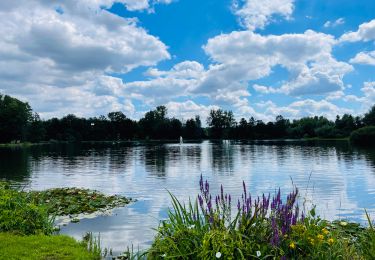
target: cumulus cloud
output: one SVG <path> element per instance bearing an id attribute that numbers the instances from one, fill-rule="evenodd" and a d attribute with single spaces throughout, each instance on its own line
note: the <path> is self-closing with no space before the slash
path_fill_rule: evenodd
<path id="1" fill-rule="evenodd" d="M 146 75 L 152 77 L 148 80 L 136 81 L 125 83 L 123 91 L 125 95 L 129 95 L 134 98 L 142 101 L 151 105 L 160 105 L 176 97 L 183 96 L 187 96 L 191 94 L 191 90 L 201 83 L 199 83 L 205 72 L 203 65 L 194 61 L 184 61 L 173 66 L 172 70 L 162 71 L 155 68 L 149 69 L 146 73 Z"/>
<path id="2" fill-rule="evenodd" d="M 333 104 L 326 100 L 321 100 L 317 101 L 312 99 L 306 99 L 293 102 L 286 106 L 277 106 L 274 102 L 270 101 L 264 102 L 259 103 L 258 106 L 265 108 L 264 113 L 275 117 L 278 115 L 282 115 L 287 118 L 294 119 L 298 119 L 302 117 L 313 116 L 322 116 L 334 119 L 336 115 L 341 115 L 347 113 L 353 113 L 352 110 L 336 106 L 337 105 Z"/>
<path id="3" fill-rule="evenodd" d="M 283 85 L 280 89 L 276 89 L 267 87 L 255 86 L 255 90 L 265 94 L 272 93 L 283 93 L 291 95 L 323 94 L 343 89 L 344 85 L 343 80 L 344 75 L 353 70 L 352 66 L 346 63 L 337 61 L 331 54 L 332 47 L 337 43 L 333 36 L 309 30 L 302 34 L 293 34 L 273 35 L 263 36 L 250 31 L 233 32 L 229 34 L 223 34 L 209 40 L 207 44 L 204 48 L 206 52 L 217 65 L 211 67 L 210 71 L 214 78 L 214 84 L 209 85 L 210 88 L 218 88 L 220 82 L 224 83 L 228 86 L 233 85 L 239 88 L 245 82 L 262 78 L 270 75 L 274 66 L 279 65 L 287 69 L 292 77 L 291 81 Z M 224 75 L 225 80 L 220 80 L 220 75 Z M 217 76 L 215 74 L 216 70 L 221 73 Z M 207 84 L 200 87 L 205 86 L 207 89 Z M 233 81 L 238 84 L 234 85 Z"/>
<path id="4" fill-rule="evenodd" d="M 323 56 L 316 61 L 317 62 L 312 63 L 310 67 L 304 66 L 297 78 L 292 81 L 287 83 L 281 87 L 281 92 L 296 96 L 306 95 L 311 94 L 322 94 L 329 93 L 345 89 L 344 86 L 343 79 L 344 75 L 352 71 L 353 70 L 352 66 L 346 63 L 337 61 L 331 57 L 325 57 Z"/>
<path id="5" fill-rule="evenodd" d="M 109 95 L 104 98 L 105 102 L 99 102 L 98 97 L 103 98 L 102 93 L 108 92 L 113 81 L 112 77 L 104 77 L 109 73 L 126 73 L 139 66 L 152 66 L 163 60 L 171 58 L 166 45 L 137 25 L 136 20 L 122 18 L 102 9 L 112 5 L 114 1 L 106 0 L 89 1 L 85 0 L 65 0 L 61 1 L 32 0 L 22 1 L 0 1 L 0 20 L 2 25 L 0 29 L 0 68 L 1 92 L 21 97 L 30 102 L 33 107 L 43 115 L 52 115 L 54 111 L 58 114 L 62 111 L 80 114 L 83 110 L 87 114 L 94 114 L 105 110 L 110 111 L 115 108 L 120 108 L 125 99 L 121 96 Z M 61 102 L 48 102 L 48 97 L 46 91 L 61 98 Z M 36 97 L 33 93 L 44 92 L 45 96 Z M 83 104 L 88 100 L 92 100 L 93 105 Z M 131 4 L 126 0 L 117 2 L 125 4 Z M 66 98 L 76 92 L 76 97 Z M 65 109 L 63 105 L 57 106 L 65 100 Z M 103 109 L 99 109 L 95 104 L 100 104 Z M 72 101 L 78 103 L 73 106 Z M 47 111 L 47 102 L 50 111 Z"/>
<path id="6" fill-rule="evenodd" d="M 375 40 L 375 19 L 369 22 L 361 24 L 356 32 L 349 32 L 342 35 L 340 39 L 341 42 L 351 42 L 364 41 L 366 42 Z"/>
<path id="7" fill-rule="evenodd" d="M 371 104 L 372 106 L 375 102 L 375 81 L 371 82 L 365 82 L 362 88 L 361 89 L 362 92 L 364 93 L 365 101 L 366 102 L 370 105 Z"/>
<path id="8" fill-rule="evenodd" d="M 361 52 L 357 54 L 354 58 L 350 59 L 350 63 L 358 64 L 369 65 L 375 66 L 375 51 L 370 51 L 372 52 Z"/>
<path id="9" fill-rule="evenodd" d="M 355 111 L 359 114 L 362 114 L 368 111 L 375 103 L 375 83 L 374 81 L 370 81 L 368 82 L 364 82 L 362 87 L 361 90 L 362 94 L 361 96 L 353 95 L 354 94 L 347 95 L 346 96 L 344 92 L 339 92 L 334 95 L 330 95 L 327 99 L 329 98 L 332 100 L 339 99 L 346 102 L 356 102 L 361 104 L 361 108 L 357 111 Z"/>
<path id="10" fill-rule="evenodd" d="M 277 15 L 282 17 L 286 19 L 290 19 L 294 9 L 294 0 L 234 0 L 233 5 L 234 13 L 239 17 L 241 25 L 248 29 L 253 31 L 256 29 L 262 29 Z"/>
<path id="11" fill-rule="evenodd" d="M 327 21 L 324 25 L 325 28 L 330 28 L 337 27 L 337 26 L 345 24 L 345 20 L 344 18 L 340 18 L 334 21 Z"/>
<path id="12" fill-rule="evenodd" d="M 253 88 L 254 90 L 259 93 L 264 94 L 269 94 L 280 93 L 280 89 L 276 89 L 271 87 L 255 84 L 254 83 Z"/>
<path id="13" fill-rule="evenodd" d="M 209 114 L 212 109 L 219 109 L 219 107 L 218 106 L 210 105 L 207 106 L 198 104 L 191 100 L 186 100 L 188 101 L 180 102 L 167 102 L 166 106 L 168 110 L 168 115 L 174 117 L 184 120 L 188 119 L 193 118 L 197 115 L 201 116 L 202 123 L 205 124 L 205 120 L 204 119 L 208 117 Z"/>
<path id="14" fill-rule="evenodd" d="M 290 76 L 290 80 L 278 88 L 256 85 L 252 85 L 255 91 L 265 94 L 283 94 L 295 96 L 300 96 L 316 94 L 321 95 L 344 90 L 343 77 L 353 69 L 351 65 L 336 60 L 331 53 L 336 41 L 333 36 L 309 30 L 302 34 L 269 35 L 265 36 L 249 31 L 242 31 L 219 35 L 209 40 L 203 48 L 213 63 L 206 68 L 196 61 L 187 61 L 177 64 L 170 69 L 165 71 L 155 68 L 149 69 L 146 73 L 148 80 L 138 81 L 125 83 L 123 91 L 129 96 L 140 99 L 150 105 L 162 104 L 171 99 L 182 97 L 188 98 L 203 97 L 209 98 L 210 102 L 216 105 L 231 107 L 238 113 L 246 114 L 255 113 L 249 104 L 249 98 L 250 94 L 248 90 L 249 82 L 269 76 L 275 66 L 280 66 L 286 69 Z"/>

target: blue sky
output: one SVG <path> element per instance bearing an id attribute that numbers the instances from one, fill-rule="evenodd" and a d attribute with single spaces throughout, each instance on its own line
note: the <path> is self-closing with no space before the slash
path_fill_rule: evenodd
<path id="1" fill-rule="evenodd" d="M 81 116 L 96 116 L 120 109 L 130 118 L 139 118 L 147 111 L 158 105 L 166 105 L 170 115 L 184 120 L 197 114 L 205 117 L 210 109 L 221 108 L 233 110 L 237 117 L 252 117 L 268 121 L 280 114 L 289 118 L 317 115 L 333 118 L 338 114 L 350 113 L 360 115 L 367 111 L 375 102 L 375 2 L 362 0 L 357 1 L 343 0 L 322 1 L 292 0 L 125 0 L 62 1 L 23 0 L 16 3 L 10 0 L 0 3 L 0 19 L 4 25 L 0 31 L 3 36 L 0 42 L 0 93 L 13 95 L 28 102 L 44 119 L 71 113 Z"/>

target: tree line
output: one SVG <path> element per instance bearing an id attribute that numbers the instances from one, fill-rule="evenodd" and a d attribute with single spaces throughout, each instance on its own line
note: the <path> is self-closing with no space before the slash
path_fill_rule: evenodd
<path id="1" fill-rule="evenodd" d="M 233 112 L 220 109 L 211 110 L 206 122 L 208 127 L 203 127 L 199 116 L 183 121 L 173 117 L 169 118 L 166 106 L 159 106 L 155 109 L 148 112 L 138 121 L 130 119 L 122 111 L 112 112 L 105 116 L 86 118 L 81 118 L 71 114 L 63 117 L 43 120 L 32 109 L 29 104 L 7 95 L 0 95 L 0 143 L 19 142 L 38 142 L 55 140 L 72 142 L 79 141 L 99 141 L 142 140 L 176 140 L 181 136 L 185 139 L 264 139 L 307 138 L 342 138 L 347 137 L 354 131 L 363 127 L 375 125 L 375 106 L 372 107 L 368 113 L 361 117 L 348 114 L 338 117 L 333 121 L 322 116 L 306 117 L 295 120 L 289 120 L 280 115 L 272 122 L 263 122 L 252 117 L 248 119 L 242 118 L 237 122 Z"/>

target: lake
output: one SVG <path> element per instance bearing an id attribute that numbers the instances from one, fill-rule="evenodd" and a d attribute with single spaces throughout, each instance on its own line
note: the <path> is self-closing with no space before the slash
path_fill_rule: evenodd
<path id="1" fill-rule="evenodd" d="M 301 203 L 305 202 L 308 208 L 313 203 L 317 205 L 317 211 L 321 217 L 329 219 L 343 218 L 366 223 L 364 211 L 365 207 L 375 219 L 375 150 L 355 148 L 344 141 L 329 142 L 309 141 L 274 141 L 250 142 L 228 141 L 204 142 L 179 144 L 169 143 L 129 143 L 113 145 L 97 144 L 35 146 L 27 148 L 0 148 L 0 179 L 12 181 L 14 185 L 27 189 L 40 190 L 57 187 L 80 187 L 94 189 L 107 194 L 119 194 L 139 200 L 125 207 L 114 210 L 112 215 L 83 220 L 76 224 L 71 223 L 61 229 L 61 233 L 70 235 L 80 239 L 88 230 L 100 236 L 104 246 L 110 246 L 116 252 L 122 251 L 133 244 L 135 248 L 143 249 L 149 247 L 156 231 L 151 228 L 156 228 L 160 220 L 166 218 L 171 201 L 167 191 L 173 192 L 179 199 L 187 201 L 188 197 L 195 198 L 199 190 L 199 179 L 201 174 L 210 181 L 212 191 L 218 192 L 222 183 L 226 192 L 232 193 L 232 198 L 238 198 L 242 191 L 242 180 L 246 183 L 252 194 L 259 195 L 265 192 L 273 193 L 280 187 L 284 194 L 292 190 L 294 184 L 300 189 Z"/>

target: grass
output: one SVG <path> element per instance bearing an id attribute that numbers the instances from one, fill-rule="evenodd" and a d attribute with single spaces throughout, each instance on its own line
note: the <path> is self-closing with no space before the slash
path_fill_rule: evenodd
<path id="1" fill-rule="evenodd" d="M 293 190 L 288 196 L 282 196 L 280 190 L 271 197 L 270 194 L 252 198 L 250 193 L 247 193 L 245 183 L 243 187 L 243 195 L 237 202 L 237 211 L 232 213 L 232 200 L 230 194 L 225 194 L 222 186 L 220 195 L 214 196 L 209 192 L 209 184 L 201 179 L 200 183 L 201 191 L 196 202 L 190 202 L 186 205 L 181 203 L 171 194 L 173 208 L 169 212 L 168 219 L 161 222 L 154 241 L 147 254 L 147 259 L 254 259 L 375 259 L 375 230 L 368 214 L 369 227 L 363 227 L 358 224 L 340 220 L 331 222 L 316 216 L 314 207 L 308 212 L 301 212 L 298 206 L 298 189 Z"/>
<path id="2" fill-rule="evenodd" d="M 24 236 L 7 233 L 0 233 L 0 259 L 9 260 L 20 260 L 24 259 L 33 260 L 55 260 L 59 259 L 64 260 L 91 260 L 100 259 L 100 255 L 96 251 L 91 252 L 87 250 L 87 243 L 83 242 L 78 242 L 72 238 L 60 235 L 56 236 L 36 235 Z"/>

